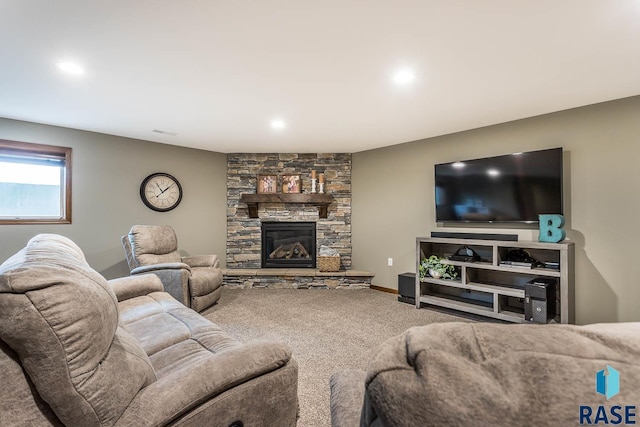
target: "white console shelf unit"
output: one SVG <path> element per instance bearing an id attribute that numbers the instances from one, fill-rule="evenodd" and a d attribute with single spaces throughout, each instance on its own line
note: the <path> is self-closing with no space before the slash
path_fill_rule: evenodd
<path id="1" fill-rule="evenodd" d="M 524 310 L 525 284 L 535 277 L 548 277 L 557 279 L 556 294 L 556 312 L 552 322 L 561 323 L 575 323 L 574 304 L 574 242 L 549 243 L 533 241 L 506 241 L 446 238 L 417 237 L 416 242 L 416 308 L 420 308 L 423 303 L 466 312 L 516 323 L 525 323 Z M 441 262 L 457 266 L 458 278 L 454 280 L 446 280 L 427 277 L 420 279 L 418 267 L 422 259 L 433 255 L 446 259 Z M 524 249 L 535 259 L 541 262 L 554 262 L 559 264 L 559 269 L 554 269 L 541 267 L 527 268 L 500 265 L 501 261 L 506 259 L 508 251 Z M 481 256 L 481 261 L 465 262 L 448 260 L 459 248 L 464 246 L 471 248 Z"/>

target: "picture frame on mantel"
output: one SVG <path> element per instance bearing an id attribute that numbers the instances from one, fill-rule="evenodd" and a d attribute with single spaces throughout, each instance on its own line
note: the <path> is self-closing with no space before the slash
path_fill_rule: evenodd
<path id="1" fill-rule="evenodd" d="M 283 175 L 282 180 L 282 193 L 301 193 L 301 182 L 300 175 Z"/>
<path id="2" fill-rule="evenodd" d="M 257 194 L 272 194 L 278 192 L 278 174 L 257 174 Z"/>

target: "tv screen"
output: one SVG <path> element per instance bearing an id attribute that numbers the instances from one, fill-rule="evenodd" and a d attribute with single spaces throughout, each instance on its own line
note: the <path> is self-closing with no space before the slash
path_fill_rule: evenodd
<path id="1" fill-rule="evenodd" d="M 473 222 L 477 223 L 504 222 L 520 222 L 537 223 L 539 214 L 563 214 L 562 184 L 563 168 L 562 148 L 550 149 L 505 155 L 487 158 L 460 161 L 435 165 L 435 188 L 436 222 Z"/>

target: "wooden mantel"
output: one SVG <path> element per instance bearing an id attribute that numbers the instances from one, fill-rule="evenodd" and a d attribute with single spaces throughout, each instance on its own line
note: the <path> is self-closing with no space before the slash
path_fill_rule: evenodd
<path id="1" fill-rule="evenodd" d="M 318 205 L 319 218 L 327 218 L 328 214 L 328 206 L 333 202 L 333 197 L 329 194 L 292 193 L 263 193 L 259 194 L 242 194 L 240 200 L 248 205 L 249 218 L 258 218 L 258 207 L 260 203 L 292 203 Z"/>

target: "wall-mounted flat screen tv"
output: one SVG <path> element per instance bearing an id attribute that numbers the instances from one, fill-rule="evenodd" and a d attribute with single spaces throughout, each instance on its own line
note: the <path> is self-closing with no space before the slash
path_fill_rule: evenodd
<path id="1" fill-rule="evenodd" d="M 550 149 L 504 155 L 494 157 L 459 161 L 435 165 L 435 201 L 437 222 L 453 222 L 482 223 L 503 222 L 538 223 L 538 214 L 563 214 L 562 184 L 563 172 L 563 148 Z"/>

